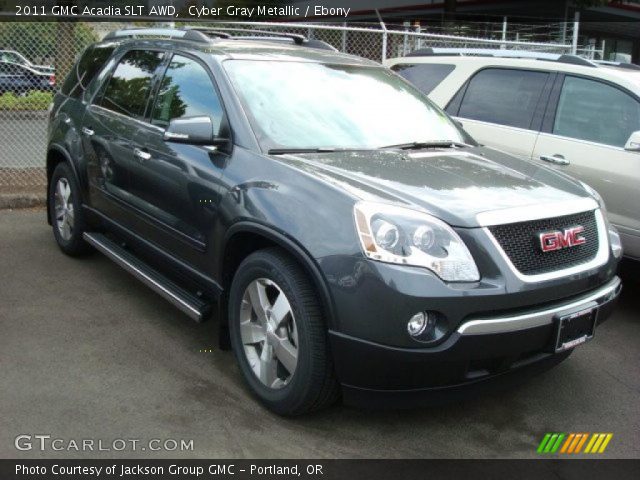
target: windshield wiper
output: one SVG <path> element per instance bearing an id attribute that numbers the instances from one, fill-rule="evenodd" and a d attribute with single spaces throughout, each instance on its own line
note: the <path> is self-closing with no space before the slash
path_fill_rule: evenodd
<path id="1" fill-rule="evenodd" d="M 293 154 L 314 153 L 322 153 L 358 151 L 370 151 L 375 149 L 365 148 L 350 148 L 328 147 L 319 147 L 315 148 L 276 148 L 268 150 L 267 153 L 271 155 Z"/>
<path id="2" fill-rule="evenodd" d="M 419 141 L 400 144 L 391 145 L 380 147 L 382 149 L 395 149 L 410 150 L 414 149 L 437 148 L 464 148 L 471 147 L 471 145 L 465 143 L 453 141 L 445 140 L 441 140 L 437 141 Z"/>

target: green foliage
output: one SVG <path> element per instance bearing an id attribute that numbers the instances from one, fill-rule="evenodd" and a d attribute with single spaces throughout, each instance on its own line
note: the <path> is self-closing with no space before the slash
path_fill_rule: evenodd
<path id="1" fill-rule="evenodd" d="M 97 36 L 87 23 L 75 23 L 73 45 L 58 45 L 58 30 L 59 24 L 55 22 L 0 22 L 0 48 L 18 51 L 31 60 L 42 57 L 54 57 L 64 55 L 74 58 L 79 53 L 89 44 L 98 40 Z"/>
<path id="2" fill-rule="evenodd" d="M 31 111 L 46 110 L 53 99 L 53 94 L 49 92 L 32 91 L 25 96 L 16 96 L 12 93 L 6 93 L 0 96 L 0 111 Z"/>

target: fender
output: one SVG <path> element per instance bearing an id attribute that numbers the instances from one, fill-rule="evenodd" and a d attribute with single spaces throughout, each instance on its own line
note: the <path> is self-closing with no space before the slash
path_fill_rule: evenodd
<path id="1" fill-rule="evenodd" d="M 325 279 L 319 267 L 309 252 L 293 239 L 285 234 L 276 230 L 269 226 L 253 221 L 239 221 L 231 226 L 225 234 L 221 249 L 222 256 L 219 258 L 223 259 L 227 248 L 227 243 L 232 236 L 238 233 L 254 233 L 263 236 L 284 249 L 294 257 L 310 275 L 313 282 L 320 296 L 320 300 L 327 320 L 327 326 L 329 329 L 333 325 L 334 313 L 334 305 Z M 223 262 L 220 262 L 220 270 L 218 278 L 222 278 L 222 274 Z"/>
<path id="2" fill-rule="evenodd" d="M 50 187 L 49 183 L 50 179 L 49 171 L 48 158 L 50 152 L 54 151 L 62 155 L 71 168 L 76 182 L 80 187 L 81 203 L 84 203 L 84 182 L 82 181 L 77 168 L 70 155 L 64 147 L 58 144 L 50 144 L 47 153 L 47 194 L 46 198 L 47 214 L 47 221 L 51 226 L 51 220 L 49 212 L 49 189 Z"/>

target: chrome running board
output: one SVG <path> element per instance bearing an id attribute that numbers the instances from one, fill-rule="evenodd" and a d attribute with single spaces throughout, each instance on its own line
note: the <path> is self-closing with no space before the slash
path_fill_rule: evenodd
<path id="1" fill-rule="evenodd" d="M 102 234 L 93 232 L 85 232 L 83 236 L 84 240 L 154 291 L 167 300 L 195 321 L 200 322 L 205 319 L 210 310 L 210 305 L 201 299 L 185 290 L 138 258 L 133 254 Z"/>

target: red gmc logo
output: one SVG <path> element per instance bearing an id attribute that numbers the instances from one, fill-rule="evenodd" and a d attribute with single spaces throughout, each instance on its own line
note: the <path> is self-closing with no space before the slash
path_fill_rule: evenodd
<path id="1" fill-rule="evenodd" d="M 555 251 L 570 247 L 581 245 L 586 243 L 586 239 L 580 235 L 584 230 L 583 226 L 572 227 L 563 231 L 557 231 L 541 233 L 539 235 L 540 245 L 542 252 L 548 252 Z"/>

